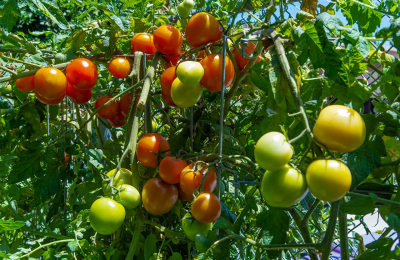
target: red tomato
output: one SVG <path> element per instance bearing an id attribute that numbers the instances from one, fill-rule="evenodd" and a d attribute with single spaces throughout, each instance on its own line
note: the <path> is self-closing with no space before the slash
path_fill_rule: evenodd
<path id="1" fill-rule="evenodd" d="M 159 27 L 158 27 L 156 31 L 154 33 L 154 44 L 158 51 L 159 51 L 165 54 L 176 54 L 182 46 L 183 42 L 183 38 L 181 33 L 178 29 L 171 25 L 163 25 Z"/>
<path id="2" fill-rule="evenodd" d="M 38 100 L 44 104 L 49 105 L 53 105 L 61 103 L 64 98 L 66 94 L 66 92 L 61 96 L 55 99 L 49 100 L 50 99 L 46 99 L 40 96 L 38 92 L 37 94 L 37 91 L 35 91 L 36 97 Z"/>
<path id="3" fill-rule="evenodd" d="M 120 127 L 124 125 L 125 125 L 126 121 L 125 120 L 125 116 L 123 116 L 120 112 L 111 119 L 108 119 L 107 121 L 111 126 L 116 127 Z"/>
<path id="4" fill-rule="evenodd" d="M 157 49 L 156 48 L 153 42 L 153 35 L 139 33 L 134 35 L 131 42 L 132 52 L 133 53 L 137 52 L 135 51 L 140 51 L 147 54 L 154 54 Z M 147 59 L 151 59 L 153 57 L 147 57 Z"/>
<path id="5" fill-rule="evenodd" d="M 16 80 L 16 87 L 20 90 L 24 92 L 29 92 L 34 90 L 34 75 L 32 76 L 30 76 L 19 79 Z"/>
<path id="6" fill-rule="evenodd" d="M 142 193 L 142 203 L 148 213 L 155 215 L 161 215 L 166 213 L 170 211 L 174 206 L 178 198 L 178 190 L 174 185 L 168 184 L 157 178 L 152 178 L 146 182 L 143 188 Z"/>
<path id="7" fill-rule="evenodd" d="M 64 74 L 59 70 L 55 68 L 47 67 L 49 68 L 42 68 L 37 71 L 34 77 L 34 82 L 35 90 L 39 95 L 45 99 L 51 100 L 64 96 L 67 88 L 67 80 Z"/>
<path id="8" fill-rule="evenodd" d="M 136 148 L 136 155 L 139 162 L 146 167 L 152 168 L 156 168 L 158 165 L 158 157 L 156 154 L 160 152 L 166 155 L 170 155 L 170 146 L 167 140 L 162 136 L 158 134 L 154 133 L 148 133 L 143 135 L 139 141 Z"/>
<path id="9" fill-rule="evenodd" d="M 169 65 L 176 66 L 181 57 L 184 53 L 182 50 L 177 50 L 179 51 L 173 54 L 174 55 L 181 55 L 179 56 L 166 56 L 164 57 L 168 60 L 169 64 Z"/>
<path id="10" fill-rule="evenodd" d="M 80 90 L 75 88 L 70 84 L 68 82 L 66 93 L 70 100 L 75 104 L 83 104 L 87 102 L 91 99 L 92 95 L 92 89 L 84 90 Z"/>
<path id="11" fill-rule="evenodd" d="M 132 97 L 132 95 L 131 93 L 127 93 L 123 95 L 120 100 L 120 110 L 123 116 L 127 117 L 129 113 L 130 105 Z M 137 109 L 138 100 L 139 102 L 140 95 L 138 95 L 136 102 L 136 107 Z"/>
<path id="12" fill-rule="evenodd" d="M 191 194 L 187 194 L 181 189 L 180 184 L 181 183 L 178 183 L 174 185 L 177 187 L 178 191 L 178 197 L 180 201 L 189 201 L 193 199 L 193 195 Z"/>
<path id="13" fill-rule="evenodd" d="M 85 90 L 93 88 L 96 84 L 98 79 L 97 68 L 93 62 L 85 58 L 77 58 L 68 65 L 66 69 L 66 76 L 69 83 L 76 88 L 81 90 Z"/>
<path id="14" fill-rule="evenodd" d="M 181 175 L 180 181 L 180 185 L 183 191 L 187 194 L 192 194 L 195 189 L 199 188 L 205 172 L 207 170 L 207 166 L 203 164 L 196 164 L 197 167 L 199 167 L 197 172 L 194 172 L 193 168 L 193 164 L 190 164 L 182 170 Z M 202 187 L 203 191 L 208 192 L 213 192 L 216 185 L 217 179 L 216 172 L 211 167 L 204 182 Z"/>
<path id="15" fill-rule="evenodd" d="M 124 78 L 129 75 L 129 74 L 131 71 L 131 66 L 128 60 L 124 58 L 120 57 L 116 57 L 118 58 L 114 58 L 109 64 L 109 70 L 112 75 L 117 78 Z"/>
<path id="16" fill-rule="evenodd" d="M 161 86 L 162 90 L 162 97 L 166 104 L 173 107 L 176 107 L 176 104 L 172 101 L 171 94 L 171 87 L 173 82 L 176 78 L 175 69 L 176 71 L 176 65 L 165 70 L 162 75 L 160 81 Z"/>
<path id="17" fill-rule="evenodd" d="M 221 91 L 222 77 L 222 58 L 223 58 L 222 54 L 213 54 L 208 56 L 202 60 L 200 62 L 204 69 L 204 75 L 200 82 L 206 89 L 213 92 L 217 92 Z M 226 69 L 225 80 L 225 89 L 232 83 L 235 73 L 234 66 L 231 60 L 226 56 L 225 71 Z"/>
<path id="18" fill-rule="evenodd" d="M 186 26 L 185 31 L 185 36 L 188 44 L 194 48 L 196 48 L 206 44 L 211 43 L 218 41 L 222 39 L 223 33 L 223 28 L 217 20 L 211 15 L 207 13 L 202 12 L 196 14 L 192 17 L 191 17 Z"/>
<path id="19" fill-rule="evenodd" d="M 203 192 L 195 199 L 191 207 L 191 213 L 194 218 L 198 221 L 204 223 L 211 223 L 215 221 L 220 217 L 221 211 L 221 205 L 219 199 L 212 193 L 207 192 Z"/>
<path id="20" fill-rule="evenodd" d="M 240 51 L 236 48 L 233 49 L 232 53 L 237 64 L 239 69 L 241 70 L 245 69 L 244 68 L 250 59 L 248 58 L 243 57 L 241 51 Z M 248 55 L 252 54 L 254 51 L 256 47 L 255 43 L 249 42 L 248 43 L 244 48 L 244 52 Z M 260 62 L 262 58 L 258 58 L 256 61 L 256 62 Z M 243 44 L 241 47 L 243 48 Z"/>
<path id="21" fill-rule="evenodd" d="M 159 174 L 162 180 L 167 183 L 171 184 L 175 184 L 180 182 L 181 172 L 187 165 L 187 163 L 183 160 L 174 157 L 168 156 L 161 160 L 159 167 Z"/>
<path id="22" fill-rule="evenodd" d="M 117 101 L 113 101 L 98 112 L 97 113 L 98 117 L 99 117 L 102 119 L 110 119 L 117 115 L 119 111 L 119 102 Z M 109 96 L 101 96 L 96 100 L 94 109 L 97 110 L 111 99 L 113 98 Z"/>

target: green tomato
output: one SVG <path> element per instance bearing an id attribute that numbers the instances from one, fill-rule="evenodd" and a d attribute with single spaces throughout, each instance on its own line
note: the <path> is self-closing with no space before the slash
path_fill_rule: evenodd
<path id="1" fill-rule="evenodd" d="M 293 206 L 305 197 L 308 191 L 308 189 L 305 176 L 295 169 L 287 165 L 275 171 L 266 171 L 263 177 L 261 185 L 261 193 L 264 199 L 270 206 L 283 208 Z"/>
<path id="2" fill-rule="evenodd" d="M 12 87 L 10 83 L 7 87 L 4 87 L 0 88 L 0 94 L 8 94 L 12 93 Z"/>
<path id="3" fill-rule="evenodd" d="M 212 226 L 212 223 L 202 223 L 198 221 L 189 213 L 187 213 L 182 220 L 182 227 L 185 234 L 190 240 L 195 241 L 196 234 L 203 233 L 206 237 L 208 233 Z"/>
<path id="4" fill-rule="evenodd" d="M 186 85 L 182 83 L 179 79 L 180 78 L 176 78 L 173 82 L 171 88 L 171 96 L 174 103 L 179 107 L 183 108 L 187 108 L 192 106 L 196 104 L 200 99 L 202 95 L 203 89 L 200 83 L 198 83 L 195 85 Z"/>
<path id="5" fill-rule="evenodd" d="M 117 202 L 121 204 L 126 208 L 124 209 L 132 209 L 136 207 L 140 204 L 140 194 L 136 188 L 130 185 L 124 184 L 123 184 L 121 188 L 121 190 L 119 194 L 117 193 L 114 197 Z"/>
<path id="6" fill-rule="evenodd" d="M 390 166 L 383 166 L 383 167 L 372 169 L 374 170 L 370 173 L 373 177 L 378 178 L 384 178 L 388 176 L 393 173 L 394 173 L 394 167 Z M 381 161 L 383 163 L 387 163 L 392 161 L 390 157 L 383 157 Z"/>
<path id="7" fill-rule="evenodd" d="M 194 8 L 195 4 L 196 3 L 192 0 L 186 0 L 182 2 L 182 5 L 186 8 L 184 9 L 190 10 Z"/>
<path id="8" fill-rule="evenodd" d="M 254 153 L 255 159 L 259 166 L 266 170 L 274 171 L 284 166 L 289 162 L 293 155 L 293 149 L 286 139 L 284 135 L 278 132 L 269 132 L 261 137 L 256 144 Z"/>
<path id="9" fill-rule="evenodd" d="M 177 8 L 178 13 L 180 17 L 185 18 L 187 18 L 190 14 L 191 10 L 187 10 L 182 3 L 178 5 Z"/>
<path id="10" fill-rule="evenodd" d="M 121 168 L 114 178 L 113 183 L 114 187 L 119 188 L 124 184 L 133 185 L 132 173 L 127 169 L 123 168 Z M 108 183 L 107 179 L 106 181 L 105 179 L 102 184 L 103 188 L 103 191 L 105 195 L 109 196 L 111 195 L 111 191 L 110 187 L 107 187 Z M 115 168 L 107 173 L 107 177 L 108 176 L 111 178 L 115 170 Z"/>
<path id="11" fill-rule="evenodd" d="M 109 235 L 113 233 L 118 230 L 118 229 L 122 224 L 125 218 L 125 210 L 123 206 L 115 201 L 111 199 L 107 198 L 100 198 L 95 201 L 92 205 L 90 209 L 89 216 L 89 220 L 92 227 L 97 233 L 104 235 Z"/>
<path id="12" fill-rule="evenodd" d="M 194 85 L 198 84 L 203 77 L 204 75 L 204 69 L 202 65 L 198 62 L 192 61 L 185 61 L 180 63 L 177 67 L 176 71 L 176 75 L 183 84 L 188 85 Z"/>

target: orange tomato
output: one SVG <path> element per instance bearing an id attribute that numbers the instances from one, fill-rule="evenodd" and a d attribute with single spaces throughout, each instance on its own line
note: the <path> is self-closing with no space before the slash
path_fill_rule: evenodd
<path id="1" fill-rule="evenodd" d="M 141 137 L 137 145 L 136 150 L 136 155 L 139 162 L 146 167 L 152 168 L 156 168 L 158 165 L 158 157 L 156 154 L 160 152 L 166 155 L 170 155 L 170 146 L 167 140 L 162 136 L 158 134 L 154 133 L 147 133 Z"/>
<path id="2" fill-rule="evenodd" d="M 175 69 L 176 71 L 176 66 L 174 66 L 166 69 L 163 73 L 160 79 L 160 82 L 162 90 L 162 97 L 166 104 L 173 107 L 176 107 L 176 104 L 172 101 L 171 94 L 171 87 L 173 82 L 176 78 Z"/>
<path id="3" fill-rule="evenodd" d="M 168 65 L 176 66 L 181 57 L 184 53 L 182 50 L 178 50 L 177 52 L 172 54 L 173 55 L 181 55 L 179 56 L 166 56 L 164 57 L 168 60 L 169 64 Z"/>
<path id="4" fill-rule="evenodd" d="M 174 157 L 168 156 L 161 160 L 159 168 L 159 174 L 162 180 L 167 183 L 171 184 L 175 184 L 180 182 L 181 172 L 187 165 L 187 163 L 183 160 Z"/>
<path id="5" fill-rule="evenodd" d="M 192 194 L 188 194 L 183 191 L 180 186 L 180 183 L 175 184 L 176 188 L 177 186 L 178 192 L 178 197 L 180 201 L 189 201 L 193 199 L 193 195 Z"/>
<path id="6" fill-rule="evenodd" d="M 32 76 L 30 76 L 19 79 L 16 80 L 16 87 L 20 90 L 24 92 L 29 92 L 34 90 L 34 75 Z"/>
<path id="7" fill-rule="evenodd" d="M 110 119 L 117 115 L 119 111 L 119 102 L 115 100 L 97 112 L 97 116 L 101 118 L 102 119 Z M 96 110 L 103 106 L 106 103 L 111 99 L 113 98 L 109 96 L 101 96 L 96 100 L 94 109 Z"/>
<path id="8" fill-rule="evenodd" d="M 211 223 L 215 221 L 220 217 L 221 211 L 221 205 L 219 199 L 212 193 L 208 192 L 204 192 L 199 195 L 194 201 L 191 207 L 191 213 L 194 218 L 198 221 L 204 223 Z"/>
<path id="9" fill-rule="evenodd" d="M 55 105 L 61 103 L 64 98 L 66 94 L 66 92 L 61 96 L 55 99 L 50 99 L 52 100 L 46 99 L 44 98 L 39 95 L 40 94 L 36 92 L 38 91 L 35 91 L 36 97 L 41 103 L 48 105 Z"/>
<path id="10" fill-rule="evenodd" d="M 124 78 L 128 76 L 131 70 L 131 66 L 128 60 L 124 58 L 120 57 L 116 57 L 118 58 L 114 58 L 109 64 L 109 70 L 112 75 L 117 78 Z"/>
<path id="11" fill-rule="evenodd" d="M 116 127 L 120 127 L 124 125 L 125 125 L 126 121 L 125 120 L 125 116 L 122 115 L 121 112 L 119 112 L 112 118 L 107 120 L 107 121 L 111 126 Z"/>
<path id="12" fill-rule="evenodd" d="M 194 173 L 193 163 L 184 168 L 181 173 L 180 184 L 182 190 L 187 194 L 192 194 L 194 190 L 200 187 L 201 182 L 207 169 L 206 165 L 200 163 L 195 166 L 200 167 L 198 171 Z M 205 179 L 202 187 L 203 191 L 208 192 L 212 192 L 216 185 L 217 179 L 216 172 L 211 167 Z"/>
<path id="13" fill-rule="evenodd" d="M 222 54 L 213 54 L 208 56 L 202 60 L 200 62 L 204 69 L 204 75 L 200 82 L 206 89 L 213 92 L 217 92 L 221 91 L 222 77 L 222 58 L 223 58 Z M 232 82 L 234 78 L 235 73 L 234 66 L 231 60 L 226 56 L 225 69 L 225 88 L 227 88 Z"/>
<path id="14" fill-rule="evenodd" d="M 191 17 L 186 26 L 185 31 L 185 36 L 188 44 L 194 48 L 196 48 L 206 44 L 211 43 L 218 41 L 222 39 L 223 33 L 223 28 L 217 20 L 211 15 L 207 13 L 201 12 Z"/>
<path id="15" fill-rule="evenodd" d="M 159 51 L 165 54 L 176 54 L 182 46 L 183 42 L 183 38 L 181 32 L 175 27 L 171 25 L 163 25 L 159 27 L 158 27 L 156 31 L 154 33 L 154 44 L 158 51 Z"/>
<path id="16" fill-rule="evenodd" d="M 34 77 L 34 82 L 35 90 L 43 99 L 51 100 L 64 96 L 67 88 L 67 79 L 65 75 L 59 70 L 55 68 L 48 67 L 46 68 L 42 68 L 37 71 Z"/>
<path id="17" fill-rule="evenodd" d="M 247 64 L 249 60 L 249 58 L 247 58 L 243 57 L 241 51 L 240 51 L 236 48 L 233 49 L 232 53 L 237 64 L 239 69 L 241 70 L 245 69 L 244 68 Z M 248 43 L 244 48 L 244 52 L 248 55 L 252 54 L 254 51 L 256 47 L 255 43 L 249 42 Z M 256 62 L 260 62 L 261 60 L 261 58 L 257 58 Z M 243 45 L 240 46 L 243 48 Z"/>
<path id="18" fill-rule="evenodd" d="M 91 61 L 85 58 L 77 58 L 72 61 L 67 67 L 65 72 L 68 82 L 77 89 L 84 90 L 91 89 L 96 85 L 98 77 L 96 65 Z"/>
<path id="19" fill-rule="evenodd" d="M 174 206 L 178 198 L 178 192 L 177 187 L 171 184 L 168 184 L 159 179 L 155 178 L 152 178 L 146 182 L 143 188 L 142 193 L 142 201 L 143 205 L 147 212 L 154 215 L 161 215 L 166 213 L 170 211 Z"/>
<path id="20" fill-rule="evenodd" d="M 153 42 L 153 35 L 140 33 L 134 35 L 131 41 L 132 53 L 135 53 L 136 51 L 140 51 L 147 54 L 154 54 L 157 49 L 156 48 Z M 151 57 L 147 57 L 147 59 L 151 59 Z"/>

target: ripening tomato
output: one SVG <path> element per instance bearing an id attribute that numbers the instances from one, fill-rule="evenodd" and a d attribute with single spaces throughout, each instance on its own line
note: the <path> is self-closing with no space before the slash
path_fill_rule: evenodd
<path id="1" fill-rule="evenodd" d="M 45 99 L 49 100 L 53 100 L 65 95 L 67 87 L 67 80 L 64 74 L 59 70 L 55 68 L 48 67 L 46 68 L 42 68 L 37 71 L 34 77 L 34 82 L 35 90 L 39 95 Z"/>
<path id="2" fill-rule="evenodd" d="M 36 98 L 42 103 L 48 105 L 55 105 L 61 103 L 65 97 L 66 93 L 66 92 L 61 96 L 55 99 L 46 99 L 40 96 L 39 93 L 38 94 L 36 90 L 35 92 Z"/>
<path id="3" fill-rule="evenodd" d="M 222 77 L 222 61 L 223 57 L 222 54 L 213 54 L 208 56 L 202 60 L 200 62 L 204 69 L 204 75 L 200 83 L 208 90 L 213 92 L 217 92 L 221 91 Z M 225 71 L 225 89 L 232 83 L 235 73 L 234 66 L 231 60 L 226 56 Z"/>
<path id="4" fill-rule="evenodd" d="M 311 163 L 307 169 L 306 176 L 307 184 L 309 188 L 311 193 L 317 198 L 323 201 L 332 202 L 336 201 L 342 198 L 349 190 L 351 186 L 352 181 L 352 177 L 349 168 L 342 162 L 334 160 L 322 160 L 317 160 Z"/>
<path id="5" fill-rule="evenodd" d="M 348 107 L 340 105 L 332 105 L 323 109 L 320 114 L 314 127 L 313 132 L 315 139 L 325 145 L 330 150 L 338 152 L 347 153 L 355 150 L 362 146 L 364 142 L 366 134 L 366 127 L 363 118 L 354 110 Z"/>
<path id="6" fill-rule="evenodd" d="M 142 194 L 142 203 L 148 213 L 155 215 L 161 215 L 166 213 L 170 211 L 174 206 L 178 198 L 178 191 L 176 187 L 172 184 L 168 184 L 159 179 L 155 178 L 151 178 L 151 179 L 147 181 L 143 187 Z"/>
<path id="7" fill-rule="evenodd" d="M 154 133 L 148 133 L 143 135 L 139 141 L 136 148 L 136 155 L 138 160 L 143 166 L 151 168 L 156 168 L 158 165 L 158 161 L 159 157 L 155 154 L 162 153 L 166 156 L 170 154 L 170 146 L 167 140 L 162 136 L 158 134 Z"/>
<path id="8" fill-rule="evenodd" d="M 176 105 L 173 101 L 171 95 L 168 95 L 163 92 L 162 93 L 161 92 L 162 98 L 167 105 L 172 107 L 176 107 Z"/>
<path id="9" fill-rule="evenodd" d="M 254 154 L 255 159 L 259 166 L 266 170 L 274 171 L 284 166 L 289 162 L 293 155 L 293 148 L 286 139 L 284 135 L 278 132 L 269 132 L 261 137 L 257 142 L 255 147 Z"/>
<path id="10" fill-rule="evenodd" d="M 67 67 L 65 72 L 68 82 L 77 89 L 83 90 L 87 90 L 92 88 L 96 85 L 98 77 L 96 65 L 91 61 L 85 58 L 77 58 L 72 61 Z"/>
<path id="11" fill-rule="evenodd" d="M 158 27 L 154 33 L 154 44 L 158 51 L 159 51 L 164 54 L 174 54 L 178 52 L 178 51 L 182 46 L 183 42 L 183 38 L 181 32 L 175 27 L 171 25 L 163 25 L 159 27 Z"/>
<path id="12" fill-rule="evenodd" d="M 293 206 L 305 197 L 308 192 L 308 189 L 305 176 L 295 169 L 287 165 L 274 171 L 266 171 L 263 177 L 261 185 L 261 193 L 264 199 L 270 206 L 283 208 Z"/>
<path id="13" fill-rule="evenodd" d="M 195 163 L 195 168 L 193 168 L 193 163 L 184 168 L 181 173 L 180 184 L 182 190 L 187 194 L 192 194 L 194 190 L 200 187 L 201 182 L 206 172 L 208 167 L 206 165 L 199 163 Z M 204 192 L 213 192 L 216 185 L 217 179 L 216 173 L 212 167 L 208 172 L 207 176 L 204 181 L 202 188 Z"/>
<path id="14" fill-rule="evenodd" d="M 184 192 L 181 188 L 180 183 L 175 184 L 176 188 L 177 186 L 178 192 L 178 197 L 180 201 L 189 201 L 193 199 L 193 194 L 188 194 Z"/>
<path id="15" fill-rule="evenodd" d="M 234 58 L 240 70 L 243 70 L 244 68 L 247 64 L 249 60 L 250 59 L 242 56 L 242 52 L 240 51 L 236 48 L 234 48 L 232 52 Z M 248 43 L 244 48 L 244 52 L 248 55 L 252 54 L 254 51 L 256 47 L 255 43 L 249 42 Z M 256 62 L 260 62 L 261 60 L 261 58 L 257 58 Z M 240 46 L 243 48 L 243 45 Z"/>
<path id="16" fill-rule="evenodd" d="M 81 90 L 74 88 L 69 82 L 67 88 L 66 92 L 67 96 L 68 96 L 72 103 L 77 104 L 82 104 L 86 103 L 91 99 L 92 95 L 92 89 L 85 90 Z"/>
<path id="17" fill-rule="evenodd" d="M 121 191 L 114 196 L 115 201 L 121 204 L 126 208 L 124 209 L 132 209 L 136 207 L 140 204 L 140 194 L 136 188 L 130 185 L 124 184 L 123 184 L 121 188 Z"/>
<path id="18" fill-rule="evenodd" d="M 203 192 L 195 199 L 191 207 L 191 213 L 196 220 L 202 223 L 211 223 L 215 221 L 220 217 L 221 211 L 221 205 L 219 200 L 213 193 L 207 192 Z"/>
<path id="19" fill-rule="evenodd" d="M 209 223 L 202 223 L 193 218 L 191 214 L 187 213 L 182 220 L 182 228 L 185 234 L 190 240 L 195 241 L 196 235 L 200 233 L 204 234 L 206 236 L 211 229 L 213 224 Z"/>
<path id="20" fill-rule="evenodd" d="M 97 112 L 97 116 L 101 118 L 102 119 L 110 119 L 117 115 L 119 111 L 119 102 L 115 100 Z M 101 96 L 96 100 L 94 109 L 97 110 L 110 100 L 113 98 L 109 96 Z"/>
<path id="21" fill-rule="evenodd" d="M 187 108 L 192 106 L 196 104 L 200 99 L 202 97 L 203 89 L 200 83 L 198 83 L 194 85 L 188 85 L 184 84 L 177 78 L 176 78 L 173 83 L 171 87 L 171 97 L 173 102 L 179 107 L 183 108 Z"/>
<path id="22" fill-rule="evenodd" d="M 34 90 L 35 89 L 34 84 L 34 75 L 32 76 L 30 76 L 22 78 L 16 80 L 16 87 L 20 90 L 24 92 L 29 92 Z"/>
<path id="23" fill-rule="evenodd" d="M 204 74 L 204 70 L 202 66 L 199 62 L 193 61 L 184 61 L 179 64 L 176 69 L 176 75 L 183 84 L 188 85 L 194 85 L 200 82 Z"/>
<path id="24" fill-rule="evenodd" d="M 175 107 L 176 105 L 173 101 L 171 97 L 171 87 L 173 82 L 176 78 L 175 69 L 176 71 L 176 66 L 174 66 L 166 69 L 161 76 L 160 81 L 160 83 L 162 91 L 162 97 L 166 104 L 170 106 Z"/>
<path id="25" fill-rule="evenodd" d="M 221 40 L 223 35 L 223 28 L 217 20 L 213 16 L 209 14 L 204 12 L 200 12 L 191 17 L 186 26 L 185 31 L 185 37 L 188 44 L 194 48 L 196 48 L 206 44 L 215 42 Z"/>
<path id="26" fill-rule="evenodd" d="M 119 229 L 123 223 L 125 216 L 125 210 L 123 206 L 115 201 L 111 199 L 107 198 L 100 198 L 95 201 L 92 205 L 89 212 L 89 220 L 92 227 L 97 233 L 104 235 L 109 235 L 113 233 Z"/>
<path id="27" fill-rule="evenodd" d="M 161 160 L 159 167 L 159 174 L 162 180 L 167 183 L 171 184 L 175 184 L 180 182 L 181 172 L 187 165 L 187 163 L 183 160 L 174 157 L 168 156 Z"/>
<path id="28" fill-rule="evenodd" d="M 132 172 L 127 169 L 123 168 L 121 168 L 115 176 L 113 182 L 113 186 L 117 188 L 121 188 L 123 184 L 131 185 L 132 186 L 133 185 L 133 181 Z M 109 195 L 107 196 L 111 195 L 111 191 L 109 187 L 107 187 L 108 185 L 108 181 L 106 180 L 104 180 L 102 184 L 104 194 Z M 111 178 L 114 173 L 115 169 L 113 169 L 107 173 L 107 176 Z"/>
<path id="29" fill-rule="evenodd" d="M 111 126 L 116 127 L 120 127 L 124 125 L 125 125 L 126 121 L 125 120 L 125 115 L 124 117 L 120 111 L 112 118 L 107 120 L 107 121 Z"/>
<path id="30" fill-rule="evenodd" d="M 183 2 L 179 3 L 177 7 L 177 11 L 180 17 L 185 18 L 187 18 L 190 14 L 192 9 L 195 5 L 195 2 L 192 0 L 184 0 Z"/>
<path id="31" fill-rule="evenodd" d="M 112 60 L 111 61 L 109 64 L 109 70 L 110 72 L 114 77 L 122 79 L 123 78 L 127 77 L 131 71 L 131 66 L 129 61 L 125 58 L 121 57 L 117 57 Z"/>
<path id="32" fill-rule="evenodd" d="M 178 50 L 178 52 L 171 54 L 174 55 L 181 55 L 179 56 L 165 56 L 165 57 L 172 66 L 176 66 L 178 62 L 181 58 L 181 56 L 185 53 L 181 50 Z"/>
<path id="33" fill-rule="evenodd" d="M 141 33 L 139 33 L 134 35 L 131 42 L 132 52 L 133 54 L 134 52 L 139 51 L 148 54 L 154 54 L 157 49 L 156 48 L 153 42 L 153 35 Z M 151 59 L 151 57 L 147 57 L 147 59 Z"/>

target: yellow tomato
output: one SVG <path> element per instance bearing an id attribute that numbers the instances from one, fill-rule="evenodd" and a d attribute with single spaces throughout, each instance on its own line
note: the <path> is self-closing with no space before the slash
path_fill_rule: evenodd
<path id="1" fill-rule="evenodd" d="M 360 114 L 351 108 L 339 105 L 333 105 L 327 107 L 322 110 L 314 127 L 313 132 L 315 139 L 325 145 L 330 150 L 338 152 L 347 153 L 358 149 L 364 142 L 366 134 L 366 129 L 364 121 Z"/>
<path id="2" fill-rule="evenodd" d="M 317 198 L 323 201 L 333 202 L 343 197 L 349 190 L 351 186 L 352 178 L 349 168 L 343 163 L 339 161 L 333 160 L 325 160 L 321 159 L 315 161 L 310 164 L 306 172 L 306 176 L 307 184 L 311 193 Z"/>

